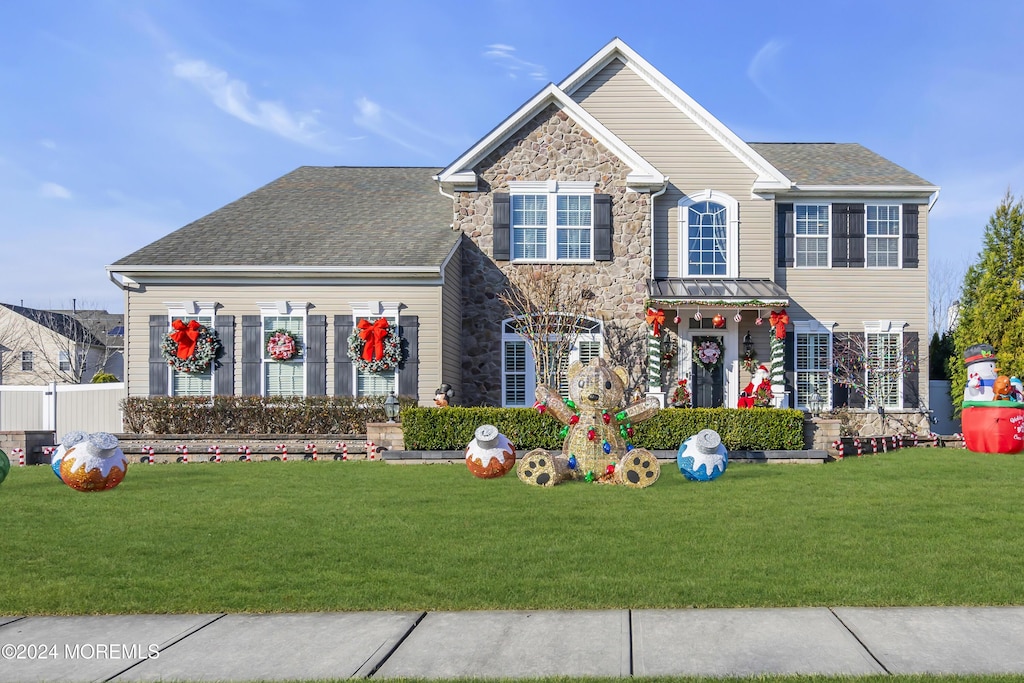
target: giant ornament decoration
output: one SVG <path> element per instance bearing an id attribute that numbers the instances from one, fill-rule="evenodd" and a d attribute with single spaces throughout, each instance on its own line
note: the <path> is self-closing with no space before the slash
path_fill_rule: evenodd
<path id="1" fill-rule="evenodd" d="M 89 434 L 79 431 L 66 434 L 54 457 L 60 456 L 60 477 L 65 484 L 76 490 L 86 492 L 110 490 L 122 482 L 127 471 L 128 461 L 118 444 L 118 440 L 114 435 L 103 432 Z"/>
<path id="2" fill-rule="evenodd" d="M 4 481 L 10 469 L 10 463 L 8 458 L 5 452 L 0 449 L 0 484 Z"/>
<path id="3" fill-rule="evenodd" d="M 501 434 L 494 425 L 482 425 L 475 430 L 475 434 L 465 450 L 467 467 L 474 476 L 485 479 L 501 477 L 508 473 L 514 466 L 516 461 L 515 450 L 508 438 Z"/>
<path id="4" fill-rule="evenodd" d="M 724 473 L 728 464 L 728 454 L 719 434 L 715 431 L 710 429 L 704 429 L 684 441 L 679 448 L 677 455 L 677 463 L 681 472 L 688 480 L 704 482 L 714 480 Z"/>

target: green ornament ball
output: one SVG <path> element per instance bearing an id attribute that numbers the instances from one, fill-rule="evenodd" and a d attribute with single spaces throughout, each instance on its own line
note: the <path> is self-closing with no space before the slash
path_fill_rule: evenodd
<path id="1" fill-rule="evenodd" d="M 0 450 L 0 484 L 4 481 L 9 472 L 10 468 L 10 462 L 7 456 L 4 451 Z"/>

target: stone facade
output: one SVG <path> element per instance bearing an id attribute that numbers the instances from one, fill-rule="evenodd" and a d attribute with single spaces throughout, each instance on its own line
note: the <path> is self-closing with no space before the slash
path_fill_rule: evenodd
<path id="1" fill-rule="evenodd" d="M 631 170 L 565 113 L 553 105 L 540 113 L 474 168 L 479 180 L 477 191 L 456 193 L 455 227 L 472 240 L 463 242 L 463 395 L 460 402 L 465 405 L 501 405 L 502 321 L 511 315 L 496 296 L 508 288 L 507 272 L 521 266 L 493 260 L 492 192 L 507 192 L 511 181 L 594 181 L 596 193 L 612 195 L 612 260 L 583 264 L 558 264 L 552 266 L 594 293 L 594 315 L 606 325 L 613 324 L 624 329 L 642 326 L 647 279 L 650 275 L 650 195 L 626 189 L 626 176 Z M 630 368 L 630 372 L 643 372 L 643 368 Z"/>

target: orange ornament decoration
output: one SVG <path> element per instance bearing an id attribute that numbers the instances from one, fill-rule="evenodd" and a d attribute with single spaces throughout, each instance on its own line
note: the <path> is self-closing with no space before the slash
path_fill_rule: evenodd
<path id="1" fill-rule="evenodd" d="M 467 467 L 472 474 L 479 478 L 497 478 L 505 475 L 514 467 L 516 460 L 514 447 L 505 435 L 500 434 L 494 425 L 482 425 L 476 429 L 474 437 L 465 450 Z"/>
<path id="2" fill-rule="evenodd" d="M 720 314 L 716 314 L 712 320 L 713 327 L 721 329 L 725 327 L 726 322 L 725 317 Z"/>
<path id="3" fill-rule="evenodd" d="M 101 432 L 90 434 L 78 431 L 66 435 L 62 441 L 61 447 L 64 451 L 60 460 L 60 478 L 67 486 L 82 492 L 102 491 L 114 488 L 124 479 L 128 466 L 128 462 L 114 435 Z"/>

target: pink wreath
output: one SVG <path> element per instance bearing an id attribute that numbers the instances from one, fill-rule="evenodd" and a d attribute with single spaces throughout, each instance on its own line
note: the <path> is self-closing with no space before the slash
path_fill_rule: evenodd
<path id="1" fill-rule="evenodd" d="M 291 359 L 296 355 L 298 350 L 295 339 L 286 331 L 279 330 L 273 333 L 270 337 L 267 343 L 267 350 L 268 354 L 273 360 L 282 361 L 286 361 Z"/>

